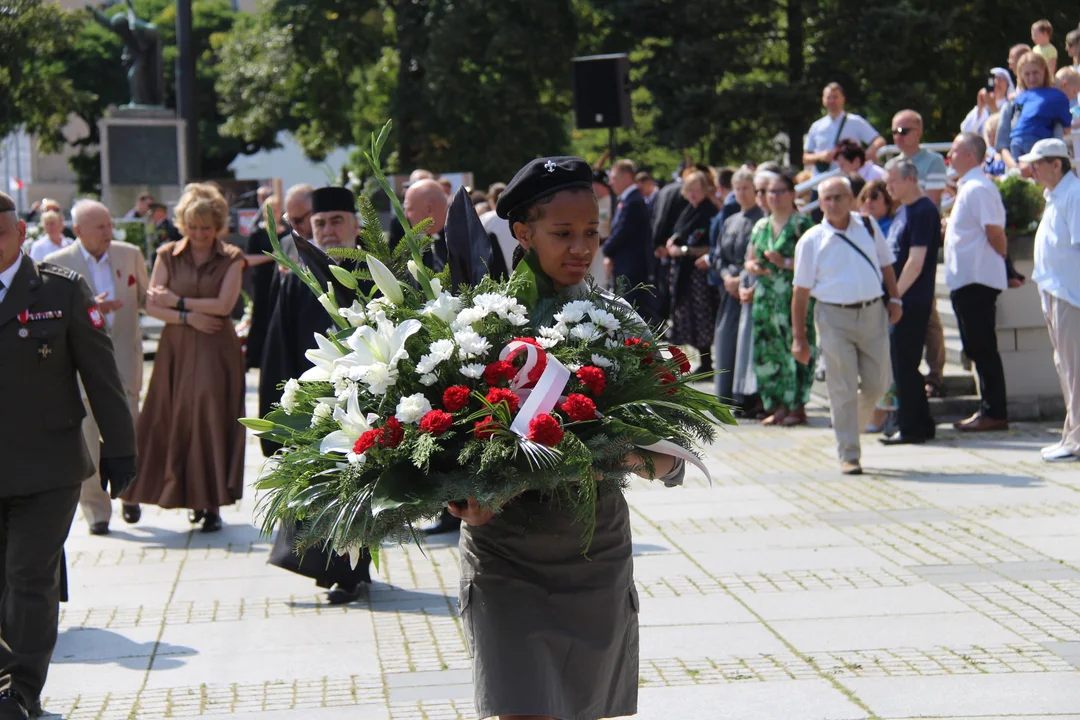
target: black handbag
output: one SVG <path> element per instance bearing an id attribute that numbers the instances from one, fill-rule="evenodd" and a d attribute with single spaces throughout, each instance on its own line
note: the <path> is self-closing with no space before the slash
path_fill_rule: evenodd
<path id="1" fill-rule="evenodd" d="M 834 139 L 834 148 L 839 144 L 841 137 L 847 118 L 847 113 L 845 112 L 838 130 Z M 819 161 L 815 161 L 814 165 L 817 172 L 822 173 L 827 172 L 831 166 L 831 162 Z"/>

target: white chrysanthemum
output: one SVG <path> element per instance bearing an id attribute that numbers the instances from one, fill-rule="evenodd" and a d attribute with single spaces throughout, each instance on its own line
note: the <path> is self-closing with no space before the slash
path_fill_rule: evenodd
<path id="1" fill-rule="evenodd" d="M 473 330 L 467 329 L 455 332 L 454 339 L 464 357 L 468 358 L 480 356 L 487 352 L 491 349 L 491 344 L 486 338 L 481 336 Z"/>
<path id="2" fill-rule="evenodd" d="M 611 312 L 599 308 L 595 308 L 587 312 L 590 318 L 596 325 L 610 332 L 620 329 L 621 324 L 617 317 Z"/>
<path id="3" fill-rule="evenodd" d="M 385 363 L 376 363 L 369 366 L 364 374 L 363 381 L 367 386 L 368 391 L 374 395 L 382 395 L 386 393 L 389 388 L 396 384 L 397 378 L 397 371 L 389 365 Z"/>
<path id="4" fill-rule="evenodd" d="M 439 364 L 451 358 L 455 349 L 455 346 L 452 340 L 443 339 L 435 342 L 430 346 L 430 352 L 422 356 L 420 360 L 417 364 L 417 372 L 422 375 L 431 374 Z"/>
<path id="5" fill-rule="evenodd" d="M 396 408 L 395 414 L 400 422 L 418 424 L 425 414 L 431 411 L 432 407 L 428 399 L 422 393 L 417 393 L 409 396 L 402 397 L 399 401 Z"/>
<path id="6" fill-rule="evenodd" d="M 604 343 L 606 348 L 613 349 L 620 346 L 621 344 L 617 339 L 607 338 Z"/>
<path id="7" fill-rule="evenodd" d="M 295 379 L 289 379 L 284 386 L 280 404 L 287 414 L 291 414 L 293 410 L 297 409 L 298 404 L 296 396 L 300 388 L 299 382 Z"/>
<path id="8" fill-rule="evenodd" d="M 326 402 L 319 401 L 315 406 L 312 417 L 311 426 L 313 427 L 321 422 L 329 419 L 333 416 L 334 406 Z"/>
<path id="9" fill-rule="evenodd" d="M 592 354 L 591 359 L 592 363 L 597 366 L 603 368 L 612 368 L 616 367 L 616 363 L 613 361 L 599 354 Z"/>
<path id="10" fill-rule="evenodd" d="M 528 322 L 526 315 L 517 313 L 509 313 L 506 318 L 510 323 L 510 324 L 518 327 L 526 325 Z"/>
<path id="11" fill-rule="evenodd" d="M 536 339 L 539 346 L 544 349 L 548 350 L 556 346 L 560 341 L 559 339 L 544 337 L 538 337 Z"/>
<path id="12" fill-rule="evenodd" d="M 588 312 L 596 307 L 590 301 L 584 300 L 578 300 L 566 303 L 559 312 L 554 315 L 554 319 L 560 323 L 574 323 L 582 321 Z"/>
<path id="13" fill-rule="evenodd" d="M 452 328 L 456 330 L 463 330 L 469 328 L 475 323 L 486 317 L 489 313 L 487 309 L 473 307 L 461 310 L 453 320 L 452 324 Z"/>
<path id="14" fill-rule="evenodd" d="M 572 373 L 575 373 L 583 367 L 580 363 L 568 363 L 564 366 Z"/>
<path id="15" fill-rule="evenodd" d="M 472 379 L 478 379 L 482 376 L 485 369 L 485 365 L 478 363 L 470 363 L 472 364 L 461 365 L 460 370 L 461 374 Z"/>
<path id="16" fill-rule="evenodd" d="M 352 304 L 349 308 L 342 308 L 338 310 L 338 314 L 346 320 L 354 328 L 363 326 L 368 322 L 367 315 L 363 306 L 358 301 L 354 300 Z"/>
<path id="17" fill-rule="evenodd" d="M 438 376 L 434 374 L 425 374 L 420 377 L 419 380 L 420 383 L 425 386 L 430 386 L 435 384 L 438 380 Z"/>
<path id="18" fill-rule="evenodd" d="M 592 322 L 583 322 L 573 327 L 570 331 L 570 337 L 588 342 L 590 342 L 600 338 L 602 334 Z"/>

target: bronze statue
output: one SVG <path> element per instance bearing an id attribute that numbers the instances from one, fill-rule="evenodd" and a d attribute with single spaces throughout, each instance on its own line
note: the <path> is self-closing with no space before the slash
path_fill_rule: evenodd
<path id="1" fill-rule="evenodd" d="M 122 63 L 127 72 L 131 98 L 128 106 L 153 106 L 162 107 L 164 103 L 163 63 L 160 33 L 154 24 L 137 18 L 131 0 L 126 0 L 127 12 L 117 14 L 110 19 L 98 8 L 89 4 L 85 5 L 97 22 L 120 37 L 124 43 Z M 101 5 L 107 9 L 111 3 Z"/>

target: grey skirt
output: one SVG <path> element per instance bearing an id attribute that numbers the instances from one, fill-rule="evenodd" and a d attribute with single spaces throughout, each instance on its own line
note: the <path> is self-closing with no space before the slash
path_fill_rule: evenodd
<path id="1" fill-rule="evenodd" d="M 570 512 L 551 500 L 529 492 L 508 503 L 496 517 L 481 527 L 462 527 L 460 544 L 462 573 L 459 607 L 473 664 L 476 711 L 480 718 L 504 715 L 541 715 L 566 720 L 590 720 L 636 714 L 638 687 L 638 599 L 633 579 L 632 545 L 628 509 L 622 492 L 613 490 L 602 493 L 597 504 L 597 529 L 587 557 L 582 555 L 582 526 L 574 522 Z"/>

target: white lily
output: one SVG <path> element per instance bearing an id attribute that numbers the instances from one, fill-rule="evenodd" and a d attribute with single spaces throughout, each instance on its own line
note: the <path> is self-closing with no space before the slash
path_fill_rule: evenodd
<path id="1" fill-rule="evenodd" d="M 367 258 L 367 263 L 373 279 L 376 285 L 382 293 L 384 297 L 395 305 L 403 304 L 404 298 L 400 283 L 390 270 L 376 258 L 369 254 Z"/>
<path id="2" fill-rule="evenodd" d="M 376 327 L 364 326 L 356 329 L 347 341 L 352 352 L 338 360 L 338 365 L 347 368 L 350 379 L 367 384 L 373 393 L 382 394 L 397 381 L 397 362 L 408 357 L 405 347 L 406 340 L 421 329 L 421 322 L 411 318 L 396 327 L 381 310 L 375 315 Z"/>
<path id="3" fill-rule="evenodd" d="M 342 308 L 338 310 L 338 314 L 347 320 L 352 327 L 360 327 L 367 323 L 367 315 L 364 306 L 360 304 L 357 300 L 354 300 L 349 308 Z"/>
<path id="4" fill-rule="evenodd" d="M 313 363 L 313 367 L 304 372 L 299 379 L 303 381 L 329 381 L 336 362 L 346 356 L 333 342 L 323 335 L 316 333 L 314 337 L 318 348 L 307 350 L 304 356 Z"/>
<path id="5" fill-rule="evenodd" d="M 327 283 L 327 292 L 318 297 L 319 302 L 330 315 L 337 315 L 339 311 L 336 301 L 332 283 Z"/>
<path id="6" fill-rule="evenodd" d="M 378 415 L 371 413 L 364 415 L 359 408 L 358 390 L 354 387 L 350 393 L 346 403 L 346 408 L 336 407 L 333 413 L 333 418 L 342 429 L 331 432 L 322 439 L 319 450 L 323 453 L 336 453 L 345 455 L 350 463 L 362 463 L 365 459 L 363 454 L 357 454 L 352 451 L 356 442 L 363 433 L 372 429 L 373 423 L 377 421 Z"/>

